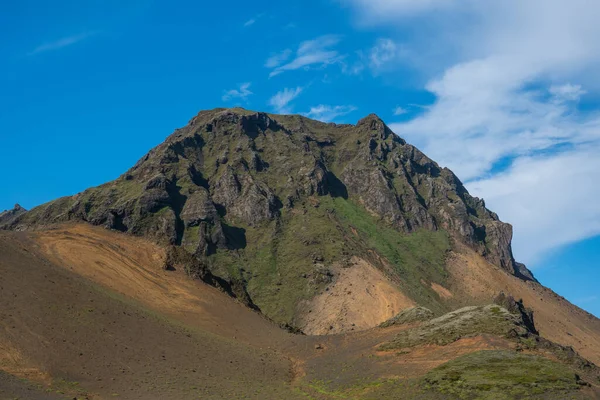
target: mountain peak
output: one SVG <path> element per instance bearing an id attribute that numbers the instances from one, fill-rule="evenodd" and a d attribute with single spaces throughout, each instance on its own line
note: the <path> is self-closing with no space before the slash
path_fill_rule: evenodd
<path id="1" fill-rule="evenodd" d="M 188 264 L 188 274 L 220 282 L 248 304 L 257 306 L 269 317 L 283 324 L 300 324 L 298 303 L 324 289 L 337 267 L 353 260 L 367 260 L 395 279 L 406 283 L 404 289 L 409 297 L 433 310 L 443 311 L 447 309 L 432 285 L 444 286 L 444 258 L 455 242 L 467 246 L 495 265 L 523 279 L 532 279 L 525 267 L 515 262 L 511 250 L 512 228 L 487 209 L 482 201 L 472 196 L 450 170 L 443 169 L 417 149 L 396 136 L 378 115 L 371 114 L 352 125 L 327 124 L 297 115 L 276 115 L 237 108 L 227 109 L 219 108 L 198 113 L 187 126 L 177 130 L 163 143 L 153 149 L 119 179 L 71 197 L 63 198 L 2 221 L 10 229 L 25 229 L 58 222 L 81 221 L 151 238 L 163 244 L 187 251 L 196 261 Z"/>

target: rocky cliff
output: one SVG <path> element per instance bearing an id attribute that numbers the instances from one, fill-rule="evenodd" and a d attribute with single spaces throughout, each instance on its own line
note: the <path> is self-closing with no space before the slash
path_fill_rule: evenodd
<path id="1" fill-rule="evenodd" d="M 430 283 L 444 283 L 443 256 L 456 240 L 464 243 L 485 257 L 488 261 L 525 280 L 535 280 L 526 267 L 514 261 L 511 249 L 512 228 L 487 209 L 483 200 L 471 196 L 457 177 L 396 135 L 375 115 L 369 115 L 354 125 L 327 124 L 302 117 L 251 112 L 240 108 L 203 111 L 152 150 L 117 180 L 70 197 L 62 198 L 22 214 L 19 210 L 9 218 L 0 213 L 0 227 L 22 231 L 55 222 L 84 221 L 108 228 L 154 238 L 160 242 L 186 249 L 204 269 L 240 287 L 266 314 L 282 323 L 293 323 L 295 311 L 302 299 L 310 298 L 327 284 L 331 264 L 347 262 L 352 256 L 369 257 L 411 296 L 435 310 L 439 299 L 429 288 Z"/>

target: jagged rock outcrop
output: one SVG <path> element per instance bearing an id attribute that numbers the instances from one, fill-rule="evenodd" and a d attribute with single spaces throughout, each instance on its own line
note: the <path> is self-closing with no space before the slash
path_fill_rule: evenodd
<path id="1" fill-rule="evenodd" d="M 6 210 L 0 213 L 0 228 L 4 225 L 10 225 L 11 222 L 18 217 L 23 214 L 27 212 L 27 210 L 18 204 L 14 204 L 16 205 L 10 210 Z"/>
<path id="2" fill-rule="evenodd" d="M 0 226 L 21 231 L 56 222 L 82 221 L 154 239 L 169 245 L 180 246 L 202 261 L 213 275 L 248 286 L 249 295 L 263 301 L 262 309 L 273 314 L 283 313 L 282 322 L 293 322 L 288 315 L 301 297 L 312 295 L 320 286 L 307 284 L 310 290 L 302 291 L 296 288 L 296 270 L 308 254 L 326 254 L 330 263 L 371 250 L 367 229 L 362 238 L 348 236 L 344 227 L 352 213 L 359 213 L 365 224 L 383 224 L 402 234 L 445 231 L 452 240 L 461 241 L 477 251 L 492 263 L 523 279 L 535 279 L 524 266 L 515 262 L 511 251 L 512 228 L 487 209 L 483 200 L 471 196 L 457 177 L 396 135 L 375 115 L 369 115 L 354 125 L 326 124 L 299 116 L 282 116 L 237 109 L 217 109 L 201 112 L 184 127 L 175 131 L 165 142 L 153 149 L 117 180 L 38 207 L 27 213 L 16 210 L 0 214 Z M 380 260 L 382 255 L 373 259 L 402 283 L 413 270 L 428 276 L 429 261 L 418 261 L 419 265 L 403 265 L 400 256 L 395 269 Z M 329 201 L 325 211 L 318 208 L 325 199 L 343 199 L 342 204 Z M 280 299 L 270 304 L 266 296 Z M 290 304 L 278 305 L 290 297 Z M 438 298 L 433 292 L 425 298 Z M 443 276 L 436 272 L 429 278 Z M 268 294 L 263 288 L 272 285 Z"/>
<path id="3" fill-rule="evenodd" d="M 530 308 L 526 308 L 522 300 L 515 300 L 513 296 L 507 295 L 503 292 L 500 292 L 496 297 L 493 302 L 503 307 L 513 314 L 519 315 L 524 324 L 530 332 L 535 334 L 539 334 L 535 326 L 534 321 L 534 317 L 533 312 Z"/>

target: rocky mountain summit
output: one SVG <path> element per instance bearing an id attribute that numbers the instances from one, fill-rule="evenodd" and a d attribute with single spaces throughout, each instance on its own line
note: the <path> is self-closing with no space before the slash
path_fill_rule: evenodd
<path id="1" fill-rule="evenodd" d="M 232 286 L 234 293 L 260 308 L 266 315 L 281 323 L 297 324 L 299 306 L 324 290 L 333 278 L 335 266 L 345 267 L 354 256 L 367 259 L 400 286 L 410 299 L 437 312 L 447 310 L 433 286 L 444 284 L 444 255 L 458 242 L 472 248 L 491 263 L 524 280 L 536 280 L 525 266 L 515 261 L 511 249 L 512 227 L 486 208 L 484 201 L 470 195 L 461 182 L 449 169 L 440 167 L 420 151 L 392 132 L 380 118 L 372 114 L 351 125 L 327 124 L 296 115 L 275 115 L 236 108 L 202 111 L 137 162 L 132 168 L 116 180 L 73 196 L 59 199 L 26 212 L 21 207 L 0 214 L 0 228 L 16 230 L 27 230 L 59 222 L 80 221 L 153 239 L 186 251 L 196 261 L 181 263 L 191 275 L 218 277 Z M 172 259 L 174 266 L 181 257 Z"/>

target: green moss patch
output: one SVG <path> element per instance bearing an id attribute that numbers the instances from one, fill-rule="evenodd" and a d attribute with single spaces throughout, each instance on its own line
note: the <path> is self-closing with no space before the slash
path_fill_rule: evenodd
<path id="1" fill-rule="evenodd" d="M 579 386 L 577 375 L 567 367 L 539 356 L 530 355 L 509 351 L 480 351 L 457 358 L 430 371 L 422 380 L 422 385 L 424 389 L 452 395 L 462 399 L 504 399 L 557 398 L 565 399 L 578 390 Z"/>
<path id="2" fill-rule="evenodd" d="M 434 315 L 432 311 L 426 308 L 422 307 L 412 307 L 402 311 L 398 314 L 390 319 L 380 324 L 381 328 L 389 327 L 395 325 L 401 325 L 416 322 L 422 321 L 426 321 L 432 319 Z"/>
<path id="3" fill-rule="evenodd" d="M 492 334 L 500 336 L 526 336 L 528 332 L 519 317 L 496 305 L 490 305 L 482 307 L 465 307 L 429 321 L 417 327 L 401 332 L 392 341 L 381 346 L 382 350 L 400 349 L 425 344 L 445 345 L 456 341 L 460 338 L 483 334 Z"/>

